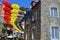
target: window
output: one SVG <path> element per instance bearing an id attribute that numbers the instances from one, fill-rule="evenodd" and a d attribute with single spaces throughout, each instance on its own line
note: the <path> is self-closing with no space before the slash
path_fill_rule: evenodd
<path id="1" fill-rule="evenodd" d="M 37 19 L 37 13 L 36 13 L 32 15 L 32 21 L 38 20 Z"/>
<path id="2" fill-rule="evenodd" d="M 33 22 L 35 19 L 33 14 L 32 19 Z"/>
<path id="3" fill-rule="evenodd" d="M 26 20 L 26 25 L 28 25 L 30 23 L 29 20 Z"/>
<path id="4" fill-rule="evenodd" d="M 34 39 L 34 33 L 32 31 L 32 40 Z"/>
<path id="5" fill-rule="evenodd" d="M 28 39 L 27 36 L 27 32 L 26 35 L 26 40 Z"/>
<path id="6" fill-rule="evenodd" d="M 58 38 L 58 27 L 52 27 L 52 38 Z"/>
<path id="7" fill-rule="evenodd" d="M 36 30 L 32 29 L 32 40 L 34 40 L 34 35 L 35 31 Z"/>
<path id="8" fill-rule="evenodd" d="M 37 12 L 36 11 L 34 16 L 36 21 L 37 19 Z"/>
<path id="9" fill-rule="evenodd" d="M 51 17 L 57 17 L 58 16 L 57 13 L 57 8 L 53 7 L 51 9 Z"/>

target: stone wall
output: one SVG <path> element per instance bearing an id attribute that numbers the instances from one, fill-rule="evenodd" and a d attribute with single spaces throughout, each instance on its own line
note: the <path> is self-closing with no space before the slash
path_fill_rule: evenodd
<path id="1" fill-rule="evenodd" d="M 41 7 L 40 9 L 41 5 L 39 4 L 42 2 L 39 1 L 37 5 L 32 9 L 33 11 L 30 15 L 28 19 L 29 19 L 30 23 L 28 26 L 25 26 L 25 38 L 26 38 L 26 32 L 27 34 L 27 40 L 40 40 L 41 32 L 41 13 L 40 15 L 41 11 Z M 33 23 L 32 21 L 32 17 L 36 12 L 37 14 L 37 18 Z M 32 32 L 35 32 L 34 33 L 34 39 L 32 39 Z M 33 31 L 33 30 L 34 30 L 35 31 Z M 25 40 L 25 39 L 24 39 L 24 40 Z"/>
<path id="2" fill-rule="evenodd" d="M 60 11 L 59 13 L 60 7 L 59 8 L 60 5 L 58 0 L 41 0 L 41 40 L 51 40 L 51 36 L 50 32 L 51 34 L 50 29 L 53 25 L 54 26 L 58 27 L 60 31 L 60 26 L 59 28 L 60 24 L 60 16 L 59 18 L 60 13 L 59 15 Z M 50 15 L 50 11 L 51 7 L 56 7 L 57 9 L 57 13 L 59 14 L 57 18 L 52 18 Z"/>

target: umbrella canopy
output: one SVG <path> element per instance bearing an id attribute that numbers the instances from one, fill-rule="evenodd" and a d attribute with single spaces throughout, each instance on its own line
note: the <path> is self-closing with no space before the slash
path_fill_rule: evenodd
<path id="1" fill-rule="evenodd" d="M 9 2 L 5 1 L 2 2 L 6 7 L 10 7 L 11 5 Z"/>
<path id="2" fill-rule="evenodd" d="M 10 24 L 10 14 L 8 12 L 4 12 L 4 19 L 7 24 Z"/>
<path id="3" fill-rule="evenodd" d="M 13 4 L 10 6 L 14 9 L 19 9 L 21 7 L 17 4 Z"/>
<path id="4" fill-rule="evenodd" d="M 14 13 L 15 14 L 19 12 L 20 11 L 16 9 L 12 9 L 11 12 L 12 13 Z"/>
<path id="5" fill-rule="evenodd" d="M 5 7 L 2 9 L 6 12 L 9 12 L 10 14 L 11 8 L 7 7 Z"/>

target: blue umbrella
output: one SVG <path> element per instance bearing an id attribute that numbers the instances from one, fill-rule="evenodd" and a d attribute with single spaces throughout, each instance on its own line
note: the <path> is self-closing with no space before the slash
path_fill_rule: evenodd
<path id="1" fill-rule="evenodd" d="M 31 10 L 26 11 L 26 14 L 24 14 L 24 17 L 19 21 L 19 25 L 21 29 L 23 29 L 21 25 L 21 24 L 24 20 L 28 19 L 29 15 L 34 11 Z"/>

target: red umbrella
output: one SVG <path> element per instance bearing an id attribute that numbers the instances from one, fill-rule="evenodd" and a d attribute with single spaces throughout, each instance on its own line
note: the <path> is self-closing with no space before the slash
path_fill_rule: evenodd
<path id="1" fill-rule="evenodd" d="M 8 17 L 4 17 L 5 22 L 8 24 L 10 24 L 10 19 Z"/>
<path id="2" fill-rule="evenodd" d="M 4 1 L 2 2 L 5 6 L 10 7 L 12 5 L 8 2 Z"/>
<path id="3" fill-rule="evenodd" d="M 4 16 L 5 19 L 9 19 L 10 20 L 9 16 Z"/>
<path id="4" fill-rule="evenodd" d="M 6 12 L 4 12 L 4 16 L 9 16 L 10 18 L 10 13 Z"/>
<path id="5" fill-rule="evenodd" d="M 7 12 L 5 12 L 4 15 L 4 19 L 7 24 L 10 24 L 10 14 Z"/>
<path id="6" fill-rule="evenodd" d="M 10 14 L 11 8 L 7 7 L 5 7 L 2 9 L 6 12 L 9 12 Z"/>

